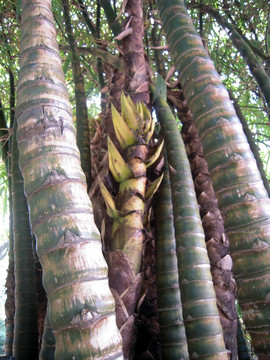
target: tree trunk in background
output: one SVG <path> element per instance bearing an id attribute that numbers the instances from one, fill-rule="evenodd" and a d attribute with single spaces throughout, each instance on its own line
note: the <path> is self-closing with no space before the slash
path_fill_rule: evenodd
<path id="1" fill-rule="evenodd" d="M 1 99 L 0 102 L 0 135 L 3 140 L 3 145 L 1 141 L 2 158 L 4 162 L 8 178 L 9 196 L 9 219 L 10 217 L 9 226 L 9 262 L 7 272 L 7 276 L 5 284 L 7 296 L 6 295 L 5 310 L 5 320 L 6 334 L 4 347 L 5 355 L 12 356 L 13 349 L 12 351 L 14 328 L 15 297 L 14 292 L 15 288 L 14 267 L 14 258 L 13 225 L 12 197 L 11 182 L 11 160 L 9 155 L 8 157 L 8 149 L 11 153 L 11 141 L 12 137 L 8 138 L 8 130 L 4 111 L 3 109 Z"/>
<path id="2" fill-rule="evenodd" d="M 84 85 L 84 81 L 80 64 L 79 54 L 77 48 L 76 42 L 73 33 L 70 16 L 69 4 L 69 0 L 62 0 L 66 30 L 67 35 L 72 56 L 72 70 L 75 87 L 76 116 L 76 131 L 77 145 L 80 151 L 81 161 L 81 165 L 86 177 L 87 188 L 89 191 L 91 184 L 91 164 L 90 141 L 89 123 L 87 107 L 85 90 Z"/>
<path id="3" fill-rule="evenodd" d="M 29 220 L 29 214 L 27 204 L 24 193 L 23 184 L 23 180 L 19 166 L 19 153 L 16 138 L 17 122 L 15 122 L 13 130 L 12 145 L 12 156 L 11 160 L 12 182 L 13 222 L 14 249 L 15 271 L 15 304 L 14 327 L 13 356 L 19 360 L 38 359 L 38 320 L 37 291 L 34 262 L 33 243 L 33 238 L 30 227 Z"/>
<path id="4" fill-rule="evenodd" d="M 12 194 L 12 185 L 11 162 L 11 156 L 9 155 L 6 163 L 7 167 L 9 194 L 9 263 L 7 273 L 6 284 L 5 282 L 6 291 L 5 314 L 6 318 L 5 320 L 6 334 L 4 348 L 5 355 L 12 356 L 13 350 L 14 324 L 15 302 L 15 288 L 14 265 L 14 248 L 13 225 L 13 217 Z M 9 127 L 10 131 L 13 131 L 14 122 L 15 114 L 15 91 L 14 76 L 12 71 L 9 67 L 9 78 L 10 92 L 9 96 L 10 118 L 10 122 Z M 11 155 L 12 136 L 9 137 L 8 144 L 8 150 Z M 1 124 L 1 127 L 7 128 L 7 124 Z"/>
<path id="5" fill-rule="evenodd" d="M 270 240 L 270 200 L 264 186 L 254 158 L 228 95 L 194 27 L 182 0 L 158 0 L 158 6 L 169 44 L 171 54 L 175 62 L 183 92 L 187 100 L 195 122 L 203 148 L 223 219 L 226 232 L 230 240 L 231 254 L 234 266 L 233 270 L 237 285 L 238 300 L 243 312 L 243 318 L 251 337 L 255 351 L 260 360 L 269 359 L 270 353 L 270 328 L 268 319 L 270 312 L 269 283 L 270 272 L 269 268 Z"/>
<path id="6" fill-rule="evenodd" d="M 93 220 L 92 207 L 86 191 L 85 177 L 80 166 L 80 158 L 76 142 L 68 93 L 65 86 L 61 60 L 58 50 L 50 0 L 43 0 L 42 5 L 36 1 L 26 0 L 22 2 L 22 34 L 20 62 L 21 66 L 18 87 L 18 100 L 16 112 L 18 123 L 17 137 L 20 153 L 20 165 L 24 177 L 25 191 L 30 211 L 31 226 L 37 240 L 37 250 L 43 269 L 43 282 L 48 296 L 49 322 L 53 328 L 56 341 L 55 360 L 61 360 L 74 357 L 78 360 L 90 358 L 122 359 L 122 349 L 121 338 L 115 323 L 114 302 L 108 286 L 107 267 L 102 255 L 100 237 Z"/>

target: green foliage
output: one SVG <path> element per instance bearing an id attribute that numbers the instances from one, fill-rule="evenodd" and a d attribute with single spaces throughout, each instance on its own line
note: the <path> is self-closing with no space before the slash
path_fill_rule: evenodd
<path id="1" fill-rule="evenodd" d="M 270 144 L 269 112 L 256 83 L 250 73 L 245 61 L 233 45 L 230 39 L 230 33 L 224 30 L 209 14 L 201 12 L 197 1 L 189 1 L 190 13 L 197 31 L 201 33 L 204 43 L 212 58 L 225 86 L 232 91 L 237 99 L 250 126 L 264 162 L 266 171 L 270 178 L 270 162 L 268 149 Z M 207 0 L 202 3 L 219 10 L 220 14 L 227 17 L 245 37 L 253 47 L 256 53 L 264 55 L 263 63 L 269 72 L 269 34 L 267 34 L 268 22 L 268 0 L 260 0 L 255 2 L 241 1 L 235 2 L 231 0 L 225 2 L 220 0 Z M 4 20 L 0 22 L 0 52 L 2 60 L 0 64 L 0 79 L 1 99 L 6 110 L 8 110 L 9 85 L 7 72 L 8 68 L 14 69 L 15 80 L 18 68 L 19 39 L 20 1 L 7 0 L 0 5 L 0 11 Z M 163 46 L 167 45 L 162 29 L 158 13 L 155 7 L 146 3 L 144 7 L 145 15 L 145 48 L 151 68 L 154 73 L 159 69 L 152 46 Z M 97 47 L 94 37 L 89 31 L 78 5 L 74 3 L 70 5 L 74 34 L 78 46 L 89 48 Z M 83 69 L 86 93 L 89 100 L 100 91 L 96 56 L 80 54 Z M 113 34 L 109 27 L 103 8 L 101 8 L 100 29 L 100 39 L 99 44 L 103 50 L 119 57 L 119 51 Z M 59 1 L 53 1 L 52 5 L 58 33 L 58 41 L 61 49 L 68 46 L 67 37 L 65 33 L 62 8 Z M 74 104 L 74 86 L 72 78 L 70 59 L 70 52 L 65 50 L 61 52 L 64 70 L 72 104 Z M 95 27 L 96 24 L 96 0 L 84 0 L 89 18 Z M 164 69 L 167 73 L 172 68 L 172 61 L 167 50 L 156 50 L 162 59 Z M 111 70 L 106 65 L 104 69 L 105 83 L 105 93 L 111 78 Z M 118 15 L 121 8 L 121 3 L 116 1 L 114 9 Z M 89 107 L 89 118 L 95 116 L 96 112 L 94 107 Z M 168 81 L 171 85 L 175 82 L 176 78 L 174 74 Z M 120 23 L 123 19 L 124 14 L 119 19 Z M 9 115 L 6 111 L 7 121 Z"/>

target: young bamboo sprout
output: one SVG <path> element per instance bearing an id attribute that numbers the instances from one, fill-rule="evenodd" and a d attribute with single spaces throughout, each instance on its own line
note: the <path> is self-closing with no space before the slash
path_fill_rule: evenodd
<path id="1" fill-rule="evenodd" d="M 147 168 L 155 162 L 160 155 L 163 145 L 163 141 L 158 147 L 152 156 L 149 155 L 149 142 L 153 134 L 155 123 L 150 114 L 146 106 L 142 103 L 134 104 L 130 98 L 122 94 L 121 101 L 121 116 L 112 104 L 112 114 L 114 127 L 119 144 L 124 151 L 124 159 L 108 136 L 109 168 L 113 176 L 115 181 L 119 183 L 119 191 L 115 201 L 102 183 L 101 189 L 107 208 L 108 215 L 114 218 L 111 245 L 111 250 L 121 249 L 126 254 L 131 262 L 135 274 L 139 273 L 141 265 L 141 256 L 144 236 L 143 221 L 145 210 L 145 200 L 153 195 L 157 189 L 161 180 L 161 176 L 146 190 L 146 185 L 147 181 L 146 172 Z"/>
<path id="2" fill-rule="evenodd" d="M 154 131 L 155 124 L 146 106 L 142 103 L 134 104 L 130 98 L 122 95 L 121 102 L 122 108 L 121 115 L 112 105 L 112 116 L 116 136 L 123 151 L 122 156 L 108 136 L 109 168 L 114 179 L 119 185 L 119 190 L 115 200 L 102 182 L 100 183 L 101 191 L 105 201 L 108 215 L 113 218 L 112 232 L 109 247 L 110 252 L 107 257 L 109 268 L 110 285 L 116 301 L 117 324 L 123 337 L 124 358 L 128 358 L 133 335 L 134 313 L 140 298 L 142 297 L 142 285 L 143 277 L 141 271 L 141 267 L 144 237 L 145 232 L 144 223 L 146 208 L 146 201 L 154 194 L 162 179 L 162 175 L 148 186 L 146 169 L 158 159 L 162 151 L 163 143 L 159 144 L 153 154 L 149 143 Z"/>

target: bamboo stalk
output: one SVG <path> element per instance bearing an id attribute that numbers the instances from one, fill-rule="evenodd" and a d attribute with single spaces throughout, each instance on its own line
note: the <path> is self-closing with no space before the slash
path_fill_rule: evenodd
<path id="1" fill-rule="evenodd" d="M 85 89 L 84 85 L 84 81 L 81 68 L 80 63 L 79 55 L 75 39 L 73 33 L 70 16 L 69 0 L 62 0 L 66 28 L 66 32 L 68 37 L 72 58 L 72 67 L 73 77 L 75 88 L 76 116 L 76 127 L 77 145 L 80 151 L 82 168 L 86 176 L 87 188 L 90 189 L 91 183 L 91 164 L 90 141 L 90 136 L 88 114 L 86 99 Z"/>
<path id="2" fill-rule="evenodd" d="M 165 140 L 165 145 L 168 156 L 173 205 L 174 223 L 176 242 L 178 264 L 179 280 L 184 322 L 186 331 L 188 348 L 190 359 L 229 359 L 224 344 L 223 337 L 216 303 L 216 299 L 205 242 L 205 238 L 201 222 L 197 201 L 190 169 L 183 142 L 174 117 L 166 101 L 160 96 L 156 95 L 154 105 L 157 113 L 157 117 L 161 124 L 162 133 Z"/>
<path id="3" fill-rule="evenodd" d="M 34 264 L 33 246 L 33 240 L 29 222 L 29 214 L 23 187 L 23 179 L 19 167 L 19 153 L 16 138 L 17 123 L 15 122 L 13 131 L 12 144 L 12 156 L 11 160 L 12 182 L 13 222 L 15 273 L 15 303 L 14 326 L 13 354 L 16 359 L 21 360 L 38 359 L 38 317 L 37 294 L 36 280 Z"/>
<path id="4" fill-rule="evenodd" d="M 268 359 L 270 354 L 270 328 L 267 319 L 270 313 L 269 285 L 270 269 L 269 255 L 270 251 L 270 201 L 266 190 L 263 185 L 256 163 L 226 90 L 222 84 L 213 64 L 204 48 L 200 38 L 196 32 L 182 0 L 158 1 L 158 6 L 170 47 L 171 54 L 174 59 L 175 65 L 179 73 L 179 79 L 194 119 L 201 140 L 221 212 L 224 220 L 225 230 L 230 240 L 231 254 L 234 263 L 233 270 L 238 286 L 238 300 L 243 312 L 243 319 L 252 339 L 255 350 L 259 359 Z M 256 288 L 261 290 L 256 293 L 249 290 Z"/>
<path id="5" fill-rule="evenodd" d="M 107 266 L 102 254 L 100 236 L 94 223 L 92 207 L 86 191 L 85 177 L 80 166 L 80 157 L 76 142 L 68 93 L 64 81 L 61 61 L 56 41 L 56 30 L 54 26 L 50 0 L 43 0 L 42 3 L 34 0 L 23 0 L 22 5 L 22 34 L 20 63 L 21 67 L 18 85 L 18 99 L 16 111 L 18 122 L 18 131 L 17 136 L 20 153 L 20 165 L 24 177 L 25 191 L 30 211 L 30 221 L 37 240 L 37 250 L 43 269 L 43 283 L 48 297 L 49 321 L 53 329 L 56 341 L 55 359 L 94 359 L 98 358 L 115 359 L 122 359 L 122 346 L 121 337 L 116 326 L 114 309 L 115 304 L 108 285 Z"/>
<path id="6" fill-rule="evenodd" d="M 156 199 L 155 214 L 156 260 L 156 272 L 158 315 L 160 328 L 161 346 L 162 358 L 168 360 L 189 359 L 185 330 L 183 319 L 182 308 L 179 285 L 178 272 L 178 268 L 176 252 L 176 244 L 174 231 L 173 216 L 172 199 L 168 165 L 167 160 L 165 157 L 164 176 Z"/>

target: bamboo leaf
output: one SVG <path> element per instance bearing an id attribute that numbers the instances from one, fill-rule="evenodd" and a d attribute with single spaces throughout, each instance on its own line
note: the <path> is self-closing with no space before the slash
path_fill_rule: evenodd
<path id="1" fill-rule="evenodd" d="M 160 155 L 163 148 L 164 143 L 164 139 L 160 144 L 155 152 L 149 159 L 146 165 L 147 168 L 153 164 L 158 158 Z"/>
<path id="2" fill-rule="evenodd" d="M 163 174 L 155 180 L 147 190 L 146 193 L 145 198 L 148 199 L 152 197 L 158 189 L 163 178 L 164 174 Z"/>
<path id="3" fill-rule="evenodd" d="M 121 97 L 121 114 L 124 119 L 128 125 L 131 130 L 137 131 L 140 126 L 141 120 L 138 115 L 137 109 L 135 105 L 129 96 L 127 98 L 122 92 Z"/>
<path id="4" fill-rule="evenodd" d="M 154 132 L 155 128 L 155 123 L 154 119 L 152 119 L 150 118 L 149 124 L 149 128 L 148 126 L 146 127 L 150 129 L 146 131 L 145 129 L 145 133 L 147 134 L 145 140 L 146 144 L 147 142 L 148 144 Z"/>
<path id="5" fill-rule="evenodd" d="M 67 56 L 65 61 L 62 67 L 63 69 L 64 74 L 66 74 L 69 66 L 71 62 L 71 58 L 72 56 L 70 52 Z"/>
<path id="6" fill-rule="evenodd" d="M 133 131 L 129 128 L 127 124 L 119 113 L 116 109 L 112 103 L 112 116 L 115 132 L 118 140 L 122 148 L 124 149 L 133 144 L 137 143 L 137 138 Z"/>
<path id="7" fill-rule="evenodd" d="M 107 214 L 114 219 L 119 218 L 119 213 L 115 206 L 115 203 L 112 197 L 109 192 L 101 180 L 99 183 L 101 192 L 106 205 L 107 210 Z"/>
<path id="8" fill-rule="evenodd" d="M 141 102 L 136 105 L 137 106 L 137 110 L 143 120 L 143 133 L 144 135 L 148 135 L 149 131 L 151 132 L 153 123 L 154 122 L 149 111 L 144 103 Z M 152 133 L 146 138 L 149 139 L 145 142 L 148 142 L 150 139 L 153 133 Z"/>
<path id="9" fill-rule="evenodd" d="M 109 137 L 108 135 L 108 146 L 109 162 L 109 166 L 110 170 L 112 173 L 115 180 L 120 183 L 126 179 L 131 178 L 132 178 L 133 174 L 133 173 L 120 154 Z"/>

